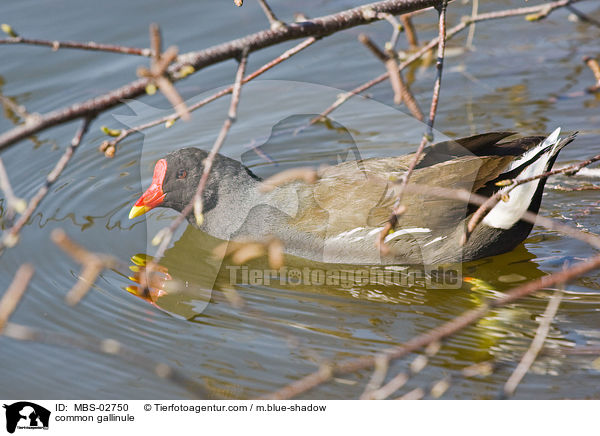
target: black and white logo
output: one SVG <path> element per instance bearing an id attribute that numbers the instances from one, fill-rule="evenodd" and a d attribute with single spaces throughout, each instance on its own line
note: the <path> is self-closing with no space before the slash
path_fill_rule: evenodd
<path id="1" fill-rule="evenodd" d="M 14 433 L 16 429 L 48 429 L 50 416 L 51 412 L 43 407 L 31 402 L 22 401 L 8 405 L 4 404 L 6 419 L 6 429 L 10 434 Z"/>

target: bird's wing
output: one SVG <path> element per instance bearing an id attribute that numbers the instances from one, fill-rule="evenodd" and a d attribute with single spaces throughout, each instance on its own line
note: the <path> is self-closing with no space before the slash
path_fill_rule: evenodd
<path id="1" fill-rule="evenodd" d="M 298 188 L 299 207 L 297 215 L 292 218 L 290 223 L 302 231 L 318 234 L 322 237 L 338 234 L 360 228 L 375 228 L 383 226 L 389 218 L 397 197 L 399 186 L 398 182 L 414 158 L 414 153 L 396 157 L 378 158 L 345 162 L 322 171 L 321 178 L 313 185 L 303 185 Z M 516 157 L 539 142 L 539 137 L 523 138 L 503 143 L 497 142 L 513 134 L 512 132 L 493 132 L 435 144 L 427 148 L 411 176 L 410 183 L 448 188 L 466 189 L 473 193 L 491 185 L 503 172 Z M 471 211 L 466 203 L 456 200 L 406 191 L 403 196 L 403 203 L 409 208 L 402 216 L 398 227 L 432 228 L 432 233 L 444 232 L 460 223 Z"/>

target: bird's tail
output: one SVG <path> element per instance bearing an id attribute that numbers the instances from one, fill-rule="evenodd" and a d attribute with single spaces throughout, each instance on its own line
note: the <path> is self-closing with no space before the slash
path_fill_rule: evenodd
<path id="1" fill-rule="evenodd" d="M 501 192 L 507 192 L 509 201 L 500 201 L 489 213 L 483 221 L 483 223 L 496 228 L 508 229 L 514 225 L 528 209 L 534 208 L 537 213 L 546 177 L 525 183 L 513 188 L 509 186 L 502 188 Z M 519 174 L 515 177 L 516 181 L 538 176 L 552 169 L 554 163 L 560 151 L 575 138 L 576 133 L 560 139 L 561 128 L 557 128 L 538 145 L 533 147 L 521 156 L 513 161 L 505 173 Z M 502 180 L 502 174 L 498 178 Z"/>

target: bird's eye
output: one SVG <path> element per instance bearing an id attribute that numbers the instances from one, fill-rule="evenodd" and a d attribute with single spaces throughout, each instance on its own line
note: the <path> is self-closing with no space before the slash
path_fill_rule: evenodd
<path id="1" fill-rule="evenodd" d="M 187 174 L 187 171 L 184 169 L 179 169 L 176 175 L 177 179 L 182 179 L 186 178 Z"/>

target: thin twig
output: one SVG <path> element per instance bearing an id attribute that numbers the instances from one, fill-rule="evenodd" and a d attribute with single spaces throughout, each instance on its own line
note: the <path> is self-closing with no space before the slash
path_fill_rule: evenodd
<path id="1" fill-rule="evenodd" d="M 243 50 L 237 72 L 236 77 L 232 92 L 232 96 L 227 118 L 225 120 L 217 138 L 209 154 L 203 163 L 203 172 L 192 201 L 190 201 L 182 211 L 180 215 L 175 218 L 171 224 L 162 235 L 161 241 L 158 249 L 153 259 L 153 264 L 157 264 L 164 254 L 174 232 L 194 209 L 196 220 L 200 220 L 202 215 L 202 195 L 206 185 L 215 157 L 223 144 L 231 126 L 235 122 L 241 91 L 242 81 L 246 66 L 248 55 L 248 50 Z"/>
<path id="2" fill-rule="evenodd" d="M 473 22 L 473 23 L 469 28 L 469 30 L 466 41 L 465 46 L 468 50 L 472 50 L 474 49 L 473 42 L 476 26 L 475 22 Z M 472 19 L 477 16 L 478 12 L 479 0 L 472 0 L 472 8 L 471 17 Z"/>
<path id="3" fill-rule="evenodd" d="M 553 190 L 554 189 L 558 191 L 569 192 L 600 190 L 600 185 L 588 185 L 573 187 L 567 187 L 559 185 L 555 185 L 557 186 L 553 186 Z"/>
<path id="4" fill-rule="evenodd" d="M 379 400 L 387 398 L 404 386 L 409 379 L 409 375 L 405 372 L 399 373 L 390 380 L 385 385 L 378 389 L 370 393 L 369 399 Z"/>
<path id="5" fill-rule="evenodd" d="M 94 116 L 85 117 L 70 144 L 52 170 L 48 175 L 45 182 L 29 202 L 26 209 L 13 226 L 3 234 L 0 244 L 0 250 L 6 247 L 12 247 L 18 242 L 19 234 L 21 230 L 32 216 L 36 208 L 46 195 L 51 187 L 56 181 L 71 159 L 82 140 Z"/>
<path id="6" fill-rule="evenodd" d="M 94 253 L 77 244 L 69 238 L 62 229 L 54 229 L 51 234 L 51 239 L 74 260 L 82 265 L 82 271 L 77 282 L 65 296 L 66 303 L 71 306 L 75 305 L 83 299 L 94 283 L 101 272 L 106 268 L 112 268 L 119 264 L 118 260 L 112 256 Z"/>
<path id="7" fill-rule="evenodd" d="M 392 50 L 388 50 L 387 52 L 389 59 L 386 63 L 386 67 L 391 77 L 393 78 L 392 83 L 397 82 L 396 86 L 399 91 L 400 96 L 395 99 L 396 104 L 404 103 L 414 117 L 421 122 L 424 120 L 424 115 L 417 102 L 408 85 L 404 83 L 403 77 L 398 65 L 397 53 Z"/>
<path id="8" fill-rule="evenodd" d="M 26 121 L 31 119 L 32 115 L 27 112 L 26 107 L 15 102 L 11 98 L 1 95 L 0 96 L 0 103 L 7 109 L 8 109 L 23 120 Z"/>
<path id="9" fill-rule="evenodd" d="M 597 20 L 582 12 L 578 9 L 573 6 L 573 5 L 570 4 L 566 6 L 567 9 L 576 16 L 582 21 L 593 25 L 600 28 L 600 21 Z"/>
<path id="10" fill-rule="evenodd" d="M 258 0 L 259 3 L 262 9 L 270 23 L 271 29 L 275 30 L 280 27 L 284 26 L 284 23 L 279 20 L 278 20 L 270 6 L 267 4 L 266 0 Z"/>
<path id="11" fill-rule="evenodd" d="M 432 384 L 430 391 L 430 393 L 431 397 L 436 399 L 441 397 L 449 388 L 451 384 L 451 377 L 445 377 Z"/>
<path id="12" fill-rule="evenodd" d="M 146 91 L 151 94 L 155 92 L 154 86 L 158 87 L 175 109 L 179 117 L 187 121 L 190 119 L 189 110 L 168 76 L 167 72 L 169 65 L 173 63 L 177 58 L 178 49 L 173 46 L 169 47 L 165 52 L 162 52 L 162 38 L 159 26 L 155 24 L 150 24 L 150 37 L 152 54 L 150 71 L 144 67 L 140 67 L 137 72 L 138 76 L 149 79 L 151 83 L 146 87 Z"/>
<path id="13" fill-rule="evenodd" d="M 411 17 L 407 15 L 402 15 L 400 18 L 405 29 L 406 35 L 410 50 L 414 50 L 418 49 L 418 40 L 415 28 L 412 21 Z"/>
<path id="14" fill-rule="evenodd" d="M 384 241 L 389 231 L 395 227 L 401 214 L 405 211 L 402 200 L 405 189 L 426 145 L 433 140 L 433 127 L 437 110 L 441 85 L 446 37 L 446 18 L 447 0 L 444 0 L 439 10 L 438 41 L 438 56 L 436 64 L 437 73 L 435 82 L 426 131 L 423 136 L 420 144 L 409 166 L 402 176 L 401 183 L 396 196 L 395 204 L 388 222 L 380 233 L 378 240 L 378 246 L 381 252 L 385 254 L 389 251 Z"/>
<path id="15" fill-rule="evenodd" d="M 377 389 L 371 391 L 368 395 L 364 395 L 365 399 L 383 400 L 389 397 L 402 387 L 408 381 L 410 377 L 415 375 L 422 371 L 426 367 L 429 362 L 429 358 L 437 354 L 441 347 L 441 342 L 433 342 L 426 347 L 426 355 L 418 355 L 409 366 L 410 370 L 410 375 L 405 372 L 399 373 L 383 386 Z"/>
<path id="16" fill-rule="evenodd" d="M 385 53 L 365 34 L 361 33 L 358 38 L 360 42 L 364 44 L 386 67 L 394 93 L 394 104 L 400 104 L 404 101 L 407 107 L 415 118 L 422 122 L 424 117 L 414 97 L 402 79 L 401 72 L 398 67 L 397 59 L 397 55 L 395 51 L 387 48 Z"/>
<path id="17" fill-rule="evenodd" d="M 299 167 L 282 171 L 271 176 L 261 182 L 258 189 L 262 192 L 270 192 L 280 186 L 299 180 L 307 184 L 315 184 L 319 178 L 319 172 L 312 167 Z"/>
<path id="18" fill-rule="evenodd" d="M 389 358 L 385 354 L 375 355 L 375 361 L 374 370 L 372 375 L 360 399 L 374 399 L 374 393 L 379 390 L 387 375 L 389 367 Z"/>
<path id="19" fill-rule="evenodd" d="M 327 117 L 331 113 L 342 105 L 352 97 L 359 94 L 384 81 L 389 79 L 389 73 L 387 72 L 355 88 L 350 91 L 340 95 L 336 101 L 318 115 L 309 121 L 311 125 Z M 426 53 L 438 44 L 438 38 L 436 37 L 418 51 L 410 56 L 399 65 L 398 69 L 401 71 L 421 58 Z M 467 24 L 461 23 L 459 31 L 465 28 Z"/>
<path id="20" fill-rule="evenodd" d="M 396 400 L 418 400 L 422 399 L 425 395 L 425 391 L 421 388 L 416 388 L 411 391 L 405 394 L 400 397 L 396 398 Z"/>
<path id="21" fill-rule="evenodd" d="M 600 88 L 600 66 L 598 62 L 595 58 L 589 56 L 585 56 L 583 60 L 589 67 L 592 71 L 596 80 L 596 85 L 587 88 L 588 92 L 592 93 L 597 92 Z"/>
<path id="22" fill-rule="evenodd" d="M 398 69 L 398 65 L 395 57 L 389 57 L 385 62 L 386 69 L 387 69 L 390 75 L 390 80 L 394 94 L 394 103 L 398 105 L 402 103 L 404 99 L 404 94 L 407 94 L 406 87 L 401 77 L 401 73 Z"/>
<path id="23" fill-rule="evenodd" d="M 0 39 L 0 44 L 26 44 L 51 47 L 53 51 L 63 48 L 109 52 L 121 54 L 135 55 L 148 57 L 151 56 L 151 50 L 147 48 L 138 48 L 109 44 L 105 44 L 93 42 L 87 42 L 65 41 L 50 40 L 26 38 L 19 36 L 18 37 L 12 38 Z"/>
<path id="24" fill-rule="evenodd" d="M 382 18 L 389 22 L 392 25 L 393 29 L 392 35 L 388 44 L 388 48 L 391 50 L 395 50 L 399 37 L 401 31 L 403 27 L 402 26 L 395 16 L 387 13 L 379 13 L 378 18 Z"/>
<path id="25" fill-rule="evenodd" d="M 538 21 L 546 18 L 552 11 L 552 9 L 549 5 L 535 13 L 527 15 L 525 18 L 528 21 Z"/>
<path id="26" fill-rule="evenodd" d="M 562 291 L 557 291 L 552 296 L 548 304 L 540 322 L 534 338 L 530 346 L 513 372 L 505 384 L 503 390 L 505 397 L 509 397 L 513 395 L 520 382 L 529 370 L 543 346 L 550 329 L 551 324 L 560 304 L 562 297 Z"/>
<path id="27" fill-rule="evenodd" d="M 34 268 L 29 264 L 23 264 L 18 269 L 11 283 L 0 300 L 0 333 L 1 335 L 9 319 L 21 300 L 34 273 Z"/>
<path id="28" fill-rule="evenodd" d="M 443 1 L 439 11 L 439 24 L 438 33 L 439 31 L 438 55 L 436 63 L 436 79 L 434 85 L 434 89 L 430 109 L 428 123 L 427 125 L 428 129 L 422 140 L 428 142 L 433 141 L 433 128 L 438 106 L 444 60 L 446 40 L 446 12 L 448 1 Z M 415 166 L 418 156 L 415 156 Z"/>
<path id="29" fill-rule="evenodd" d="M 461 241 L 461 245 L 465 245 L 477 226 L 483 221 L 488 214 L 499 202 L 502 198 L 509 194 L 504 191 L 498 191 L 490 197 L 486 199 L 486 201 L 477 208 L 477 209 L 472 215 L 467 224 L 464 236 Z"/>
<path id="30" fill-rule="evenodd" d="M 359 41 L 364 45 L 381 61 L 385 63 L 388 59 L 388 56 L 380 49 L 377 46 L 366 34 L 362 33 L 358 36 Z"/>
<path id="31" fill-rule="evenodd" d="M 211 150 L 203 164 L 203 173 L 192 202 L 182 211 L 182 216 L 185 218 L 193 208 L 196 220 L 200 220 L 203 212 L 203 208 L 202 195 L 206 185 L 215 158 L 223 144 L 231 127 L 236 120 L 237 116 L 237 110 L 239 103 L 241 93 L 242 81 L 247 63 L 248 55 L 248 50 L 244 50 L 242 53 L 235 79 L 228 115 L 224 122 L 220 132 Z"/>

